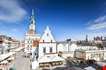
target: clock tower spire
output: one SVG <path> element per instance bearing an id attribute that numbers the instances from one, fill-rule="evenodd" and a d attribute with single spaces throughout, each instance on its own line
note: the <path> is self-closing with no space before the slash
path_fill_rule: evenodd
<path id="1" fill-rule="evenodd" d="M 34 10 L 32 8 L 32 14 L 30 18 L 30 19 L 29 32 L 27 33 L 31 34 L 35 34 L 36 30 L 35 29 L 35 19 L 34 14 Z"/>

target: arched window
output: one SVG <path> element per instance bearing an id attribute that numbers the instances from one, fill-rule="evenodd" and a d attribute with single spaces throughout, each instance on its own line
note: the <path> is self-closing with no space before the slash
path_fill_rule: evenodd
<path id="1" fill-rule="evenodd" d="M 52 47 L 50 47 L 50 53 L 52 53 L 53 49 L 52 51 Z"/>
<path id="2" fill-rule="evenodd" d="M 43 51 L 43 53 L 46 53 L 46 48 L 44 46 Z"/>

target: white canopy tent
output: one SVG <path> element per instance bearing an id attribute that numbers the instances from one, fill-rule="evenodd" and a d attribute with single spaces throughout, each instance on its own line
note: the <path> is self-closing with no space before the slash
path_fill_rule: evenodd
<path id="1" fill-rule="evenodd" d="M 39 63 L 51 62 L 50 58 L 49 58 L 46 56 L 43 57 L 39 59 Z"/>
<path id="2" fill-rule="evenodd" d="M 90 66 L 83 69 L 87 70 L 96 70 L 96 69 Z"/>
<path id="3" fill-rule="evenodd" d="M 59 61 L 63 61 L 65 60 L 61 57 L 54 55 L 55 56 L 51 55 L 53 56 L 43 56 L 43 57 L 39 59 L 39 63 L 50 62 Z"/>
<path id="4" fill-rule="evenodd" d="M 64 59 L 62 57 L 56 56 L 51 60 L 54 61 L 64 61 Z"/>

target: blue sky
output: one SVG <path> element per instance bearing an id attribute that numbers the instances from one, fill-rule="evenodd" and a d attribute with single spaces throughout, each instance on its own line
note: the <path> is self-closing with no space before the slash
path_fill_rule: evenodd
<path id="1" fill-rule="evenodd" d="M 91 39 L 95 36 L 106 36 L 106 1 L 104 0 L 1 0 L 0 3 L 0 34 L 3 34 L 8 36 L 12 36 L 15 38 L 20 39 L 24 39 L 25 33 L 28 29 L 29 21 L 31 14 L 31 10 L 33 9 L 35 10 L 36 28 L 37 33 L 42 35 L 43 32 L 47 25 L 49 26 L 52 32 L 52 33 L 56 39 L 57 40 L 64 40 L 67 38 L 72 38 L 72 40 L 81 40 L 85 39 L 85 36 L 88 35 L 89 37 L 89 39 Z"/>

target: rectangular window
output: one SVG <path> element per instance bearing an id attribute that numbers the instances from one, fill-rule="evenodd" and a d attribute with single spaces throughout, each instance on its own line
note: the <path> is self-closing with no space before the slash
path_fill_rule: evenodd
<path id="1" fill-rule="evenodd" d="M 52 53 L 52 47 L 50 47 L 50 53 Z"/>
<path id="2" fill-rule="evenodd" d="M 29 41 L 26 42 L 29 43 Z"/>
<path id="3" fill-rule="evenodd" d="M 26 46 L 29 47 L 29 45 Z"/>
<path id="4" fill-rule="evenodd" d="M 31 43 L 33 43 L 32 39 L 30 42 Z"/>
<path id="5" fill-rule="evenodd" d="M 32 47 L 32 45 L 29 46 Z"/>
<path id="6" fill-rule="evenodd" d="M 46 48 L 44 46 L 43 51 L 43 53 L 46 53 Z"/>

